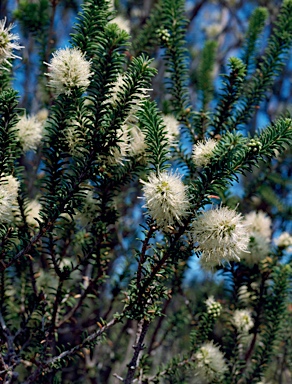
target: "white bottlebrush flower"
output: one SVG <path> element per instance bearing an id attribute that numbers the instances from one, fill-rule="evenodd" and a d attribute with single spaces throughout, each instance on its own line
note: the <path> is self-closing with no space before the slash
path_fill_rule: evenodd
<path id="1" fill-rule="evenodd" d="M 208 139 L 205 141 L 201 141 L 196 144 L 195 145 L 193 149 L 193 155 L 192 157 L 195 165 L 199 167 L 205 166 L 209 163 L 216 145 L 217 141 L 213 139 Z"/>
<path id="2" fill-rule="evenodd" d="M 86 141 L 88 130 L 88 124 L 90 124 L 89 118 L 85 116 L 78 118 L 78 120 L 68 120 L 68 125 L 64 132 L 64 138 L 68 146 L 68 150 L 71 155 L 77 157 L 83 156 L 87 150 L 84 145 Z"/>
<path id="3" fill-rule="evenodd" d="M 195 371 L 197 376 L 201 379 L 203 383 L 208 383 L 212 382 L 216 380 L 218 381 L 222 380 L 223 376 L 227 369 L 226 363 L 225 362 L 223 353 L 220 351 L 219 347 L 214 345 L 213 342 L 207 342 L 202 345 L 196 353 L 194 357 L 195 357 Z"/>
<path id="4" fill-rule="evenodd" d="M 212 275 L 218 265 L 219 265 L 221 261 L 221 259 L 219 263 L 217 259 L 212 260 L 214 259 L 204 257 L 200 257 L 199 259 L 199 263 L 202 269 L 207 272 L 212 272 Z"/>
<path id="5" fill-rule="evenodd" d="M 55 89 L 56 95 L 62 94 L 71 95 L 73 88 L 80 88 L 84 90 L 89 86 L 90 82 L 89 78 L 92 74 L 90 71 L 90 67 L 91 63 L 85 59 L 85 54 L 81 52 L 78 48 L 67 48 L 63 49 L 60 49 L 53 53 L 53 57 L 50 64 L 45 63 L 49 66 L 49 73 L 45 74 L 50 77 L 49 84 L 51 87 Z"/>
<path id="6" fill-rule="evenodd" d="M 147 207 L 150 214 L 156 221 L 159 226 L 164 227 L 168 225 L 173 225 L 177 220 L 180 224 L 183 218 L 187 216 L 189 207 L 189 202 L 187 196 L 187 188 L 182 182 L 181 177 L 178 173 L 162 172 L 158 176 L 153 173 L 149 175 L 148 182 L 141 181 L 144 185 L 143 190 L 146 203 L 144 207 Z"/>
<path id="7" fill-rule="evenodd" d="M 222 307 L 220 303 L 216 301 L 215 300 L 213 296 L 211 296 L 204 302 L 206 303 L 207 311 L 207 312 L 211 317 L 216 318 L 220 316 Z"/>
<path id="8" fill-rule="evenodd" d="M 82 156 L 86 150 L 83 146 L 86 140 L 85 139 L 84 134 L 83 136 L 75 125 L 73 120 L 72 124 L 69 125 L 64 132 L 65 137 L 65 141 L 67 142 L 69 154 L 76 157 Z"/>
<path id="9" fill-rule="evenodd" d="M 131 108 L 126 119 L 125 123 L 136 124 L 137 118 L 136 120 L 135 115 L 139 109 L 143 101 L 149 97 L 149 91 L 152 90 L 142 87 L 138 87 L 136 93 L 132 94 L 132 103 Z M 120 98 L 123 93 L 123 90 L 126 86 L 127 78 L 127 74 L 118 74 L 116 81 L 112 83 L 111 92 L 111 97 L 104 102 L 105 105 L 111 104 L 112 106 L 116 106 L 117 102 L 120 101 Z M 134 122 L 132 120 L 134 116 Z"/>
<path id="10" fill-rule="evenodd" d="M 14 176 L 10 175 L 8 176 L 2 176 L 0 182 L 0 222 L 7 222 L 11 221 L 13 217 L 12 212 L 13 208 L 16 208 L 18 192 L 19 188 L 19 182 Z"/>
<path id="11" fill-rule="evenodd" d="M 243 219 L 241 215 L 232 210 L 227 207 L 220 207 L 220 208 L 208 210 L 198 217 L 194 224 L 194 238 L 195 242 L 198 242 L 198 249 L 202 254 L 201 258 L 204 259 L 205 264 L 217 265 L 220 264 L 222 259 L 229 261 L 234 260 L 240 260 L 239 255 L 247 250 L 249 239 L 248 233 L 243 223 Z"/>
<path id="12" fill-rule="evenodd" d="M 163 115 L 163 121 L 166 127 L 166 133 L 167 131 L 166 137 L 168 141 L 169 145 L 173 145 L 177 140 L 179 135 L 179 123 L 177 119 L 172 115 Z"/>
<path id="13" fill-rule="evenodd" d="M 94 198 L 94 194 L 92 190 L 86 190 L 84 193 L 84 199 L 81 206 L 75 216 L 77 220 L 78 220 L 82 227 L 84 227 L 90 223 L 97 216 L 99 208 L 97 202 L 98 204 L 98 199 Z"/>
<path id="14" fill-rule="evenodd" d="M 250 233 L 250 238 L 248 246 L 248 253 L 246 252 L 242 252 L 240 256 L 240 258 L 245 260 L 248 264 L 255 264 L 267 257 L 270 251 L 269 241 L 259 233 L 255 231 L 251 232 Z"/>
<path id="15" fill-rule="evenodd" d="M 247 334 L 249 331 L 254 325 L 253 319 L 252 319 L 250 311 L 245 309 L 237 309 L 239 310 L 235 310 L 233 315 L 232 322 L 238 331 L 238 332 Z"/>
<path id="16" fill-rule="evenodd" d="M 19 187 L 20 186 L 19 182 L 14 176 L 10 175 L 6 176 L 1 178 L 1 183 L 5 183 L 10 193 L 14 198 L 13 198 L 15 201 L 18 195 Z"/>
<path id="17" fill-rule="evenodd" d="M 270 250 L 271 224 L 271 220 L 265 213 L 261 211 L 257 212 L 253 211 L 246 215 L 244 219 L 244 223 L 249 234 L 249 238 L 248 253 L 241 253 L 240 258 L 244 259 L 247 263 L 252 265 L 259 262 L 263 259 L 268 256 Z"/>
<path id="18" fill-rule="evenodd" d="M 5 17 L 4 19 L 0 20 L 0 67 L 1 69 L 1 64 L 5 63 L 11 66 L 9 59 L 20 58 L 20 57 L 13 54 L 13 50 L 18 50 L 25 47 L 19 45 L 19 41 L 18 43 L 19 38 L 17 34 L 14 34 L 10 33 L 11 29 L 14 27 L 12 23 L 6 28 L 5 29 L 6 19 Z"/>
<path id="19" fill-rule="evenodd" d="M 48 109 L 44 108 L 40 110 L 39 109 L 39 113 L 38 111 L 36 115 L 37 120 L 43 123 L 47 120 L 49 113 Z"/>
<path id="20" fill-rule="evenodd" d="M 112 20 L 112 24 L 113 23 L 117 24 L 120 29 L 126 31 L 129 35 L 130 33 L 130 21 L 125 18 L 125 17 L 118 15 Z"/>
<path id="21" fill-rule="evenodd" d="M 41 205 L 38 200 L 31 200 L 28 205 L 26 219 L 28 224 L 32 226 L 37 226 L 38 224 L 38 223 L 35 219 L 41 220 L 40 214 L 39 214 L 41 209 Z"/>
<path id="22" fill-rule="evenodd" d="M 130 145 L 130 151 L 132 155 L 136 156 L 144 153 L 146 149 L 145 135 L 138 127 L 134 126 L 133 126 L 130 131 L 131 140 Z"/>
<path id="23" fill-rule="evenodd" d="M 15 127 L 17 131 L 20 142 L 22 146 L 24 152 L 31 150 L 36 150 L 41 141 L 43 132 L 43 124 L 34 116 L 23 116 L 18 122 Z"/>
<path id="24" fill-rule="evenodd" d="M 123 161 L 129 152 L 130 150 L 130 146 L 129 141 L 130 143 L 129 129 L 127 125 L 123 125 L 123 127 L 117 130 L 116 136 L 118 141 L 116 145 L 118 146 L 111 148 L 110 153 L 110 157 L 109 155 L 107 161 L 108 159 L 109 164 L 119 164 L 117 163 L 123 164 Z"/>
<path id="25" fill-rule="evenodd" d="M 292 236 L 287 232 L 283 232 L 279 237 L 275 239 L 275 243 L 279 248 L 286 249 L 290 250 L 290 249 L 292 246 Z"/>
<path id="26" fill-rule="evenodd" d="M 118 93 L 121 92 L 124 84 L 124 78 L 122 74 L 118 74 L 117 78 L 115 82 L 110 85 L 112 85 L 111 90 L 111 97 L 103 102 L 106 104 L 110 104 L 115 105 L 119 97 Z"/>
<path id="27" fill-rule="evenodd" d="M 256 232 L 258 233 L 268 240 L 270 240 L 271 234 L 271 220 L 269 216 L 262 211 L 258 211 L 258 212 L 253 211 L 246 215 L 245 216 L 244 223 L 245 223 L 248 229 L 252 232 Z"/>

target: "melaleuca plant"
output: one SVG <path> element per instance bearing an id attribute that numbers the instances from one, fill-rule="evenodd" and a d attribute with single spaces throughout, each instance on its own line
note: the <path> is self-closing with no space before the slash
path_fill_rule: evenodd
<path id="1" fill-rule="evenodd" d="M 0 23 L 0 253 L 0 330 L 1 343 L 0 376 L 4 383 L 167 383 L 258 383 L 272 376 L 280 356 L 282 371 L 291 374 L 292 346 L 284 331 L 292 327 L 289 311 L 291 268 L 288 254 L 292 239 L 285 221 L 292 210 L 282 208 L 290 186 L 280 175 L 290 176 L 283 165 L 287 148 L 292 144 L 292 120 L 287 113 L 273 120 L 264 129 L 252 129 L 250 122 L 283 70 L 292 41 L 292 0 L 284 0 L 270 31 L 264 29 L 269 14 L 266 8 L 256 8 L 246 29 L 243 46 L 236 57 L 228 58 L 219 90 L 213 79 L 218 44 L 210 40 L 202 47 L 198 69 L 193 74 L 187 49 L 188 25 L 183 1 L 160 0 L 152 9 L 144 26 L 138 32 L 134 22 L 132 38 L 127 23 L 117 17 L 113 7 L 108 0 L 85 0 L 68 45 L 53 51 L 53 32 L 57 3 L 21 1 L 14 15 L 19 21 L 27 39 L 37 39 L 40 62 L 35 65 L 45 73 L 39 77 L 39 110 L 24 106 L 12 85 L 12 64 L 21 54 L 20 39 L 5 18 Z M 191 264 L 199 266 L 203 278 L 190 280 Z M 240 198 L 233 189 L 239 180 L 242 193 Z M 278 191 L 272 180 L 283 180 Z M 266 45 L 259 43 L 267 35 Z M 224 277 L 219 282 L 213 275 Z M 196 85 L 196 101 L 192 96 Z M 256 175 L 257 180 L 250 179 L 250 174 Z M 228 7 L 236 6 L 229 0 Z"/>

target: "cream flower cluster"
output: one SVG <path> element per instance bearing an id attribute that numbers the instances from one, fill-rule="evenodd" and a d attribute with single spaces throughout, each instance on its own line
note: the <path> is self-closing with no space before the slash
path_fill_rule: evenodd
<path id="1" fill-rule="evenodd" d="M 130 130 L 130 151 L 132 155 L 136 156 L 145 153 L 146 149 L 145 135 L 137 126 L 133 126 Z"/>
<path id="2" fill-rule="evenodd" d="M 117 25 L 120 29 L 126 31 L 129 35 L 130 33 L 130 21 L 128 20 L 124 17 L 120 15 L 117 15 L 112 21 L 112 23 L 118 24 Z"/>
<path id="3" fill-rule="evenodd" d="M 108 159 L 111 163 L 121 163 L 121 160 L 127 155 L 137 156 L 143 154 L 146 148 L 145 135 L 138 126 L 138 120 L 136 115 L 144 100 L 150 96 L 148 94 L 150 90 L 142 87 L 133 95 L 135 99 L 121 128 L 117 133 L 117 137 L 119 138 L 118 147 L 120 148 L 115 148 L 112 152 L 112 157 Z M 116 80 L 112 85 L 111 93 L 111 97 L 104 102 L 105 105 L 115 107 L 119 101 L 120 96 L 123 92 L 123 88 L 125 84 L 125 75 L 119 74 Z"/>
<path id="4" fill-rule="evenodd" d="M 249 331 L 254 325 L 253 319 L 252 319 L 250 311 L 245 309 L 237 309 L 239 310 L 235 310 L 233 315 L 232 322 L 238 331 L 238 332 L 247 334 Z"/>
<path id="5" fill-rule="evenodd" d="M 183 218 L 187 216 L 189 207 L 189 202 L 187 196 L 187 188 L 182 181 L 181 176 L 177 173 L 163 172 L 158 175 L 153 173 L 149 175 L 148 182 L 141 181 L 144 185 L 143 190 L 146 203 L 144 207 L 147 207 L 150 214 L 156 221 L 159 226 L 164 228 L 173 225 L 176 221 L 181 223 Z"/>
<path id="6" fill-rule="evenodd" d="M 84 156 L 87 150 L 87 148 L 83 145 L 86 144 L 86 139 L 88 131 L 88 126 L 90 123 L 90 116 L 78 116 L 78 118 L 68 121 L 67 127 L 64 131 L 64 138 L 68 146 L 68 152 L 73 156 L 77 157 Z"/>
<path id="7" fill-rule="evenodd" d="M 114 107 L 118 101 L 120 97 L 120 92 L 121 94 L 123 93 L 123 89 L 126 83 L 126 76 L 122 74 L 118 74 L 118 76 L 116 80 L 112 85 L 111 90 L 111 97 L 104 102 L 104 104 L 112 104 Z M 136 92 L 132 96 L 135 101 L 132 105 L 131 109 L 128 114 L 126 121 L 126 123 L 129 119 L 131 123 L 131 120 L 132 116 L 136 114 L 145 98 L 149 98 L 149 92 L 152 89 L 148 89 L 143 87 L 139 87 Z"/>
<path id="8" fill-rule="evenodd" d="M 50 64 L 46 63 L 49 68 L 49 73 L 45 73 L 50 77 L 49 84 L 55 91 L 56 95 L 62 94 L 71 95 L 73 89 L 78 88 L 85 90 L 89 86 L 90 82 L 89 78 L 91 77 L 90 67 L 91 63 L 85 59 L 85 54 L 81 52 L 78 48 L 67 48 L 63 49 L 60 49 L 53 53 L 53 57 Z"/>
<path id="9" fill-rule="evenodd" d="M 41 209 L 41 205 L 39 201 L 35 199 L 36 200 L 31 200 L 28 205 L 26 219 L 28 224 L 35 227 L 36 225 L 37 227 L 38 223 L 36 219 L 41 220 L 40 214 L 39 214 Z"/>
<path id="10" fill-rule="evenodd" d="M 244 222 L 249 233 L 250 240 L 248 247 L 248 253 L 243 253 L 239 256 L 249 264 L 257 263 L 261 260 L 268 256 L 270 247 L 271 231 L 271 220 L 265 213 L 261 211 L 257 212 L 253 211 L 245 216 Z"/>
<path id="11" fill-rule="evenodd" d="M 107 157 L 110 164 L 116 164 L 118 163 L 123 164 L 122 160 L 123 161 L 129 152 L 131 148 L 129 143 L 130 139 L 129 133 L 129 129 L 127 125 L 123 125 L 122 127 L 117 130 L 116 136 L 118 140 L 117 145 L 117 147 L 112 148 L 110 152 L 111 152 L 111 156 Z"/>
<path id="12" fill-rule="evenodd" d="M 179 135 L 179 123 L 177 119 L 176 119 L 174 115 L 163 115 L 163 121 L 166 127 L 166 138 L 170 146 L 174 144 L 177 140 Z"/>
<path id="13" fill-rule="evenodd" d="M 95 198 L 93 190 L 86 190 L 84 193 L 84 199 L 81 208 L 76 214 L 75 216 L 77 220 L 78 220 L 82 227 L 84 227 L 88 225 L 97 216 L 99 208 L 97 202 L 98 204 L 98 199 Z"/>
<path id="14" fill-rule="evenodd" d="M 195 355 L 195 359 L 196 369 L 195 367 L 196 375 L 201 379 L 203 383 L 210 383 L 216 380 L 216 381 L 221 382 L 223 376 L 227 369 L 226 363 L 225 362 L 223 353 L 220 351 L 219 347 L 214 345 L 213 342 L 207 342 L 202 345 Z"/>
<path id="15" fill-rule="evenodd" d="M 21 145 L 24 152 L 31 150 L 36 150 L 42 139 L 43 133 L 43 123 L 38 120 L 35 116 L 22 116 L 16 125 L 15 129 L 16 128 Z"/>
<path id="16" fill-rule="evenodd" d="M 9 61 L 9 59 L 21 58 L 13 53 L 13 50 L 19 50 L 24 47 L 19 45 L 19 41 L 18 43 L 19 38 L 17 34 L 14 34 L 10 33 L 11 29 L 15 26 L 11 24 L 6 28 L 5 29 L 6 19 L 5 17 L 4 19 L 0 20 L 0 67 L 1 69 L 1 64 L 5 63 L 11 66 L 11 64 Z"/>
<path id="17" fill-rule="evenodd" d="M 242 252 L 246 252 L 249 240 L 248 233 L 243 222 L 243 217 L 234 210 L 232 210 L 227 207 L 219 207 L 219 208 L 206 211 L 195 220 L 193 233 L 194 235 L 194 241 L 198 243 L 198 250 L 202 253 L 201 257 L 203 264 L 213 266 L 220 264 L 223 258 L 227 261 L 240 260 L 239 256 Z"/>
<path id="18" fill-rule="evenodd" d="M 207 309 L 207 313 L 212 317 L 215 318 L 219 317 L 221 313 L 222 307 L 220 303 L 216 301 L 215 300 L 213 296 L 211 296 L 205 301 Z"/>
<path id="19" fill-rule="evenodd" d="M 83 146 L 84 143 L 85 145 L 85 135 L 80 134 L 80 133 L 77 128 L 76 130 L 76 125 L 79 124 L 75 121 L 72 121 L 68 126 L 65 131 L 64 133 L 65 137 L 65 141 L 67 142 L 69 154 L 76 157 L 82 156 L 86 151 L 86 150 Z"/>
<path id="20" fill-rule="evenodd" d="M 130 130 L 131 141 L 130 146 L 131 144 L 131 153 L 134 155 L 139 155 L 145 152 L 147 147 L 145 139 L 146 139 L 145 135 L 137 126 L 133 125 Z M 179 134 L 179 123 L 176 118 L 172 115 L 163 115 L 163 121 L 165 125 L 166 137 L 169 147 L 175 144 L 178 138 Z"/>
<path id="21" fill-rule="evenodd" d="M 259 211 L 257 212 L 253 211 L 246 215 L 245 216 L 245 224 L 248 226 L 249 230 L 256 232 L 268 240 L 270 239 L 272 231 L 271 230 L 271 220 L 267 214 L 266 215 L 263 211 Z"/>
<path id="22" fill-rule="evenodd" d="M 7 176 L 2 176 L 0 180 L 0 222 L 11 222 L 13 217 L 12 212 L 15 207 L 16 208 L 17 203 L 17 199 L 19 187 L 19 182 L 14 176 L 11 175 Z"/>
<path id="23" fill-rule="evenodd" d="M 290 250 L 292 246 L 292 236 L 287 232 L 283 232 L 275 241 L 275 243 L 279 248 L 286 249 Z"/>
<path id="24" fill-rule="evenodd" d="M 207 140 L 196 143 L 193 149 L 193 156 L 192 156 L 194 163 L 197 167 L 202 167 L 208 165 L 210 161 L 217 143 L 217 141 L 213 139 L 207 139 Z"/>

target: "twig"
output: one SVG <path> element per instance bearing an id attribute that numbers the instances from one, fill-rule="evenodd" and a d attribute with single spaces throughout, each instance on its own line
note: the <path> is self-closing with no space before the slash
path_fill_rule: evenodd
<path id="1" fill-rule="evenodd" d="M 154 226 L 150 226 L 150 228 L 146 237 L 143 242 L 143 246 L 142 248 L 138 266 L 137 273 L 137 288 L 139 288 L 141 280 L 142 274 L 142 266 L 145 261 L 146 257 L 146 253 L 148 246 L 150 238 L 151 240 L 152 235 L 156 229 L 156 227 Z"/>
<path id="2" fill-rule="evenodd" d="M 134 350 L 134 354 L 132 359 L 128 365 L 128 371 L 126 377 L 124 381 L 125 384 L 131 384 L 133 381 L 135 373 L 138 363 L 139 356 L 144 347 L 143 342 L 147 332 L 149 326 L 149 322 L 147 321 L 142 320 L 139 327 L 138 328 L 137 336 L 138 340 L 135 346 L 133 346 Z"/>
<path id="3" fill-rule="evenodd" d="M 4 370 L 0 372 L 2 373 L 6 373 L 5 378 L 4 384 L 10 384 L 13 377 L 13 370 L 15 366 L 19 364 L 19 359 L 16 354 L 15 352 L 14 345 L 14 338 L 15 338 L 11 333 L 7 326 L 0 310 L 0 324 L 3 332 L 6 337 L 8 348 L 8 365 L 4 364 Z M 1 360 L 2 364 L 4 363 L 3 357 Z"/>
<path id="4" fill-rule="evenodd" d="M 123 382 L 125 380 L 123 378 L 115 373 L 112 375 L 117 378 L 119 380 Z"/>
<path id="5" fill-rule="evenodd" d="M 42 372 L 48 372 L 53 369 L 53 365 L 57 363 L 63 359 L 73 355 L 77 352 L 81 350 L 88 344 L 96 339 L 104 333 L 108 329 L 115 325 L 119 320 L 115 318 L 95 332 L 84 339 L 81 343 L 70 349 L 63 352 L 57 356 L 54 357 L 39 365 L 39 366 L 27 379 L 23 384 L 32 384 L 36 382 L 36 380 L 41 373 Z"/>

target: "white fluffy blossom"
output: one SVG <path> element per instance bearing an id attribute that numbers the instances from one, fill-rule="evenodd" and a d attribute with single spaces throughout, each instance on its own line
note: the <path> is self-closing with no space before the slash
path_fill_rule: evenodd
<path id="1" fill-rule="evenodd" d="M 151 90 L 141 87 L 132 95 L 132 100 L 130 109 L 128 111 L 121 128 L 117 133 L 117 137 L 122 141 L 117 142 L 118 147 L 111 150 L 111 155 L 108 159 L 111 164 L 120 163 L 127 154 L 135 156 L 144 154 L 146 148 L 145 135 L 138 127 L 138 119 L 136 116 L 144 100 L 149 97 L 149 91 Z M 127 87 L 126 81 L 127 77 L 126 75 L 119 74 L 116 80 L 111 87 L 111 96 L 103 102 L 106 108 L 116 108 L 119 102 L 122 102 L 124 91 Z"/>
<path id="2" fill-rule="evenodd" d="M 40 202 L 37 200 L 31 200 L 28 205 L 27 214 L 26 219 L 28 224 L 32 226 L 37 226 L 38 224 L 38 222 L 36 220 L 36 219 L 41 220 L 40 214 L 41 206 Z"/>
<path id="3" fill-rule="evenodd" d="M 138 127 L 134 126 L 133 126 L 130 131 L 131 140 L 130 143 L 130 151 L 132 155 L 136 156 L 144 153 L 146 149 L 145 135 Z"/>
<path id="4" fill-rule="evenodd" d="M 81 206 L 77 212 L 75 216 L 77 220 L 78 220 L 82 227 L 84 227 L 90 223 L 98 214 L 99 207 L 98 206 L 98 199 L 95 198 L 92 190 L 86 190 L 84 193 L 84 199 Z"/>
<path id="5" fill-rule="evenodd" d="M 179 123 L 177 119 L 172 115 L 163 115 L 163 121 L 166 127 L 166 133 L 167 131 L 166 137 L 169 144 L 169 145 L 173 145 L 176 141 L 179 135 Z"/>
<path id="6" fill-rule="evenodd" d="M 16 128 L 21 145 L 24 152 L 31 150 L 36 150 L 41 141 L 43 132 L 43 124 L 34 116 L 23 116 L 17 123 L 15 128 Z"/>
<path id="7" fill-rule="evenodd" d="M 37 120 L 43 123 L 45 122 L 48 117 L 49 113 L 48 109 L 44 108 L 40 110 L 39 110 L 36 115 Z"/>
<path id="8" fill-rule="evenodd" d="M 90 62 L 85 59 L 85 54 L 81 52 L 78 48 L 66 48 L 64 49 L 60 49 L 53 53 L 53 57 L 50 64 L 45 63 L 49 66 L 49 73 L 46 74 L 50 77 L 49 84 L 52 88 L 54 88 L 57 95 L 62 94 L 71 95 L 73 88 L 80 88 L 84 90 L 89 86 L 90 82 L 89 78 L 92 74 L 90 71 Z"/>
<path id="9" fill-rule="evenodd" d="M 247 334 L 249 331 L 254 325 L 253 319 L 252 319 L 250 311 L 245 309 L 237 309 L 239 310 L 235 310 L 233 315 L 232 322 L 238 331 L 238 332 Z"/>
<path id="10" fill-rule="evenodd" d="M 216 145 L 217 141 L 213 139 L 208 139 L 205 141 L 201 141 L 196 144 L 195 145 L 193 149 L 193 160 L 196 166 L 200 167 L 205 166 L 209 163 Z"/>
<path id="11" fill-rule="evenodd" d="M 111 97 L 103 102 L 106 104 L 110 104 L 115 105 L 117 101 L 119 98 L 119 92 L 122 92 L 122 90 L 124 83 L 124 78 L 122 74 L 118 74 L 117 78 L 115 82 L 110 85 L 112 85 L 111 90 Z"/>
<path id="12" fill-rule="evenodd" d="M 111 148 L 110 153 L 110 157 L 109 155 L 107 161 L 111 164 L 116 164 L 118 163 L 123 164 L 123 161 L 129 152 L 130 150 L 130 145 L 129 143 L 130 139 L 129 135 L 129 131 L 128 126 L 124 125 L 119 129 L 117 131 L 116 136 L 118 141 L 117 142 L 115 147 Z"/>
<path id="13" fill-rule="evenodd" d="M 242 252 L 240 256 L 240 258 L 244 259 L 248 264 L 253 264 L 257 263 L 267 257 L 270 251 L 269 241 L 264 237 L 262 235 L 255 231 L 251 232 L 250 233 L 250 238 L 248 246 L 248 252 Z"/>
<path id="14" fill-rule="evenodd" d="M 150 214 L 157 222 L 158 226 L 164 227 L 168 225 L 173 225 L 177 221 L 181 224 L 182 219 L 188 215 L 189 203 L 187 196 L 187 187 L 182 183 L 181 177 L 178 173 L 162 172 L 158 176 L 153 173 L 149 175 L 148 182 L 141 181 L 144 185 L 143 190 L 146 203 L 144 207 L 147 207 Z"/>
<path id="15" fill-rule="evenodd" d="M 131 125 L 130 123 L 131 128 L 130 130 L 131 142 L 130 147 L 131 145 L 131 153 L 134 155 L 139 155 L 144 153 L 146 149 L 147 145 L 145 139 L 145 135 L 139 128 L 135 123 L 132 116 Z M 166 139 L 169 146 L 174 145 L 178 137 L 179 133 L 179 123 L 173 115 L 164 115 L 163 120 L 166 127 L 165 132 L 166 130 Z M 129 121 L 129 119 L 126 120 Z"/>
<path id="16" fill-rule="evenodd" d="M 270 240 L 271 234 L 271 220 L 269 216 L 262 211 L 258 211 L 258 212 L 253 211 L 248 214 L 245 217 L 244 221 L 250 231 L 253 232 L 253 231 L 258 233 L 268 240 Z"/>
<path id="17" fill-rule="evenodd" d="M 209 383 L 215 381 L 215 380 L 221 382 L 224 374 L 227 369 L 226 363 L 225 362 L 223 353 L 220 351 L 219 347 L 214 345 L 213 342 L 207 342 L 202 345 L 195 355 L 195 362 L 196 366 L 195 371 L 197 376 L 201 379 L 203 383 Z"/>
<path id="18" fill-rule="evenodd" d="M 137 88 L 137 92 L 132 95 L 132 99 L 131 108 L 126 119 L 125 123 L 135 124 L 136 120 L 135 116 L 141 105 L 144 100 L 149 97 L 149 91 L 152 90 L 142 87 Z M 126 82 L 127 78 L 126 75 L 118 74 L 116 81 L 112 83 L 111 92 L 111 97 L 104 102 L 105 105 L 112 104 L 110 105 L 115 106 L 120 99 L 120 95 L 123 94 L 123 90 L 126 86 Z M 134 122 L 132 120 L 134 116 Z"/>
<path id="19" fill-rule="evenodd" d="M 118 24 L 117 25 L 120 29 L 126 31 L 129 35 L 130 33 L 130 21 L 125 18 L 125 17 L 118 15 L 112 21 L 112 23 Z"/>
<path id="20" fill-rule="evenodd" d="M 20 58 L 20 57 L 13 54 L 13 50 L 18 50 L 25 47 L 19 45 L 19 41 L 18 43 L 19 38 L 17 34 L 14 34 L 10 33 L 11 29 L 15 26 L 11 24 L 6 28 L 5 29 L 6 19 L 5 17 L 4 19 L 0 20 L 0 67 L 1 69 L 1 64 L 5 63 L 11 66 L 9 59 Z"/>
<path id="21" fill-rule="evenodd" d="M 78 157 L 83 156 L 86 151 L 86 147 L 85 149 L 83 145 L 84 145 L 86 141 L 85 137 L 75 125 L 76 121 L 73 121 L 66 129 L 64 132 L 65 138 L 66 143 L 67 141 L 68 148 L 68 152 L 73 156 Z"/>
<path id="22" fill-rule="evenodd" d="M 221 313 L 222 307 L 220 303 L 216 301 L 215 300 L 213 296 L 211 296 L 205 301 L 207 309 L 207 313 L 212 317 L 215 318 L 219 317 Z"/>
<path id="23" fill-rule="evenodd" d="M 240 260 L 239 255 L 247 250 L 249 239 L 248 233 L 243 223 L 243 219 L 241 215 L 232 210 L 227 207 L 220 207 L 220 208 L 208 210 L 198 217 L 194 224 L 194 239 L 198 244 L 198 249 L 202 254 L 201 258 L 204 259 L 204 264 L 218 265 L 223 258 L 228 261 L 235 260 Z"/>
<path id="24" fill-rule="evenodd" d="M 253 264 L 257 263 L 263 259 L 268 256 L 270 248 L 271 226 L 271 220 L 265 213 L 261 211 L 257 212 L 253 211 L 245 216 L 244 222 L 249 233 L 249 238 L 248 253 L 243 253 L 239 256 L 243 259 L 249 264 Z"/>
<path id="25" fill-rule="evenodd" d="M 87 148 L 85 146 L 87 137 L 88 129 L 88 124 L 90 124 L 90 118 L 87 116 L 79 116 L 78 119 L 70 120 L 69 119 L 67 127 L 64 132 L 64 138 L 68 146 L 68 152 L 73 156 L 78 157 L 82 157 L 87 152 Z"/>
<path id="26" fill-rule="evenodd" d="M 292 237 L 288 232 L 284 232 L 276 239 L 275 240 L 275 244 L 280 248 L 287 249 L 288 247 L 289 251 L 292 245 Z"/>
<path id="27" fill-rule="evenodd" d="M 12 220 L 12 211 L 16 206 L 17 199 L 19 187 L 19 182 L 14 176 L 10 175 L 8 176 L 2 176 L 0 180 L 0 222 L 8 222 Z"/>

